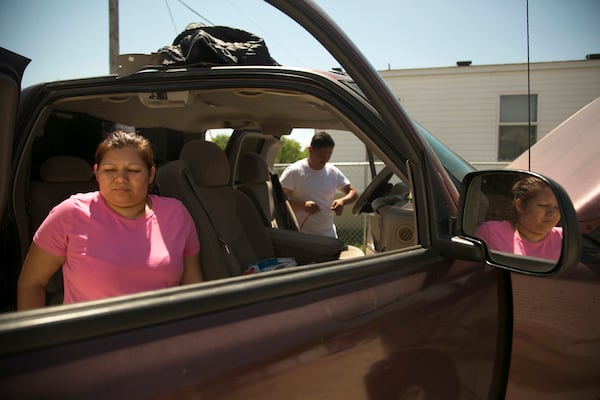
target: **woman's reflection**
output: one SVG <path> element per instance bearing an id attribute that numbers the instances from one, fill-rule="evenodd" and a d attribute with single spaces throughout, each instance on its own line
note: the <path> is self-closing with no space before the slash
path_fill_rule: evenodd
<path id="1" fill-rule="evenodd" d="M 562 240 L 562 228 L 556 226 L 560 219 L 560 210 L 555 195 L 549 186 L 542 180 L 536 177 L 529 176 L 517 181 L 512 188 L 513 204 L 512 213 L 507 220 L 492 220 L 484 222 L 477 230 L 476 235 L 485 241 L 490 249 L 520 255 L 556 260 L 560 257 Z"/>

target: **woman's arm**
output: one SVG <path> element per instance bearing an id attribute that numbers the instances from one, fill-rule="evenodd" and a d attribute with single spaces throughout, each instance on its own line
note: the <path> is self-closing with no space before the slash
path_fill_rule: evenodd
<path id="1" fill-rule="evenodd" d="M 46 300 L 46 286 L 53 274 L 57 272 L 65 260 L 65 257 L 53 255 L 42 249 L 34 243 L 32 243 L 25 259 L 18 283 L 17 292 L 17 310 L 23 310 L 37 308 L 45 306 Z"/>
<path id="2" fill-rule="evenodd" d="M 180 283 L 182 285 L 196 283 L 201 282 L 203 279 L 201 270 L 200 265 L 200 261 L 199 254 L 197 254 L 192 256 L 184 257 L 184 269 L 182 277 Z"/>

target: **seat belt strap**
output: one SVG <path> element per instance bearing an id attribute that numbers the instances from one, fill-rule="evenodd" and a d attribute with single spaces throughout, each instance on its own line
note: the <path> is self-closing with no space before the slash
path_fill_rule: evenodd
<path id="1" fill-rule="evenodd" d="M 277 205 L 278 213 L 281 217 L 284 223 L 286 229 L 291 230 L 299 230 L 299 228 L 295 222 L 290 215 L 290 211 L 287 206 L 287 198 L 284 192 L 278 177 L 278 174 L 271 173 L 270 175 L 274 193 L 276 198 L 275 199 Z"/>
<path id="2" fill-rule="evenodd" d="M 190 178 L 188 174 L 184 174 L 185 177 L 189 185 L 192 189 L 194 194 L 197 199 L 199 204 L 205 213 L 210 224 L 217 237 L 217 239 L 221 245 L 226 254 L 227 263 L 230 269 L 230 273 L 235 276 L 241 273 L 241 267 L 236 255 L 232 252 L 230 247 L 221 234 L 218 229 L 211 217 L 211 216 L 202 200 L 202 197 L 200 193 L 198 193 L 197 186 Z"/>

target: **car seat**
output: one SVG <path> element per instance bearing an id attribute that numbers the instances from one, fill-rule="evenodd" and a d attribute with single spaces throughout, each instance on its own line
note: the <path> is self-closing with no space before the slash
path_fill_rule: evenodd
<path id="1" fill-rule="evenodd" d="M 41 181 L 32 181 L 30 188 L 30 223 L 31 233 L 35 232 L 51 210 L 61 202 L 73 194 L 97 190 L 97 183 L 94 178 L 93 171 L 88 162 L 78 157 L 70 156 L 52 156 L 42 163 L 40 169 Z M 52 276 L 46 288 L 47 296 L 47 304 L 61 304 L 63 299 L 63 289 L 62 268 Z"/>
<path id="2" fill-rule="evenodd" d="M 247 195 L 234 187 L 230 182 L 229 163 L 224 151 L 217 144 L 200 140 L 193 140 L 184 145 L 180 154 L 180 160 L 176 160 L 162 166 L 157 170 L 157 185 L 161 195 L 177 198 L 187 207 L 195 223 L 200 243 L 200 261 L 204 279 L 209 280 L 241 275 L 249 266 L 261 260 L 276 257 L 293 257 L 301 264 L 338 259 L 347 246 L 338 239 L 285 230 L 275 229 L 265 226 L 255 206 Z"/>
<path id="3" fill-rule="evenodd" d="M 275 212 L 275 203 L 272 194 L 273 188 L 270 179 L 270 173 L 267 165 L 263 158 L 255 153 L 244 153 L 239 158 L 235 183 L 235 187 L 248 195 L 256 207 L 265 225 L 277 228 L 277 224 Z"/>
<path id="4" fill-rule="evenodd" d="M 161 166 L 157 171 L 157 184 L 160 195 L 178 198 L 188 209 L 195 223 L 201 247 L 200 254 L 202 272 L 205 280 L 218 279 L 242 274 L 247 266 L 257 261 L 275 256 L 274 250 L 264 228 L 263 222 L 254 205 L 246 195 L 232 186 L 229 181 L 229 163 L 225 154 L 215 143 L 199 140 L 195 140 L 186 143 L 181 150 L 180 159 Z"/>
<path id="5" fill-rule="evenodd" d="M 272 176 L 265 160 L 259 154 L 247 152 L 241 155 L 238 162 L 235 187 L 245 193 L 254 203 L 266 226 L 270 226 L 274 228 L 289 229 L 297 231 L 299 230 L 296 217 L 280 186 L 274 185 L 272 179 L 278 179 L 277 176 Z"/>

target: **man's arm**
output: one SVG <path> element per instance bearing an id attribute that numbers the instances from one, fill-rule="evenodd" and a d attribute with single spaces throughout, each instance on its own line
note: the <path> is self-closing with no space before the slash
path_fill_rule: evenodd
<path id="1" fill-rule="evenodd" d="M 343 192 L 344 196 L 340 198 L 334 200 L 330 208 L 335 211 L 337 215 L 341 215 L 345 204 L 349 204 L 355 201 L 357 197 L 357 192 L 355 188 L 350 184 L 349 184 L 341 188 L 341 192 Z"/>
<path id="2" fill-rule="evenodd" d="M 305 200 L 307 201 L 299 200 L 292 200 L 290 197 L 294 191 L 283 187 L 283 191 L 287 198 L 293 210 L 303 210 L 309 213 L 309 214 L 313 214 L 321 210 L 318 204 L 311 200 Z"/>

